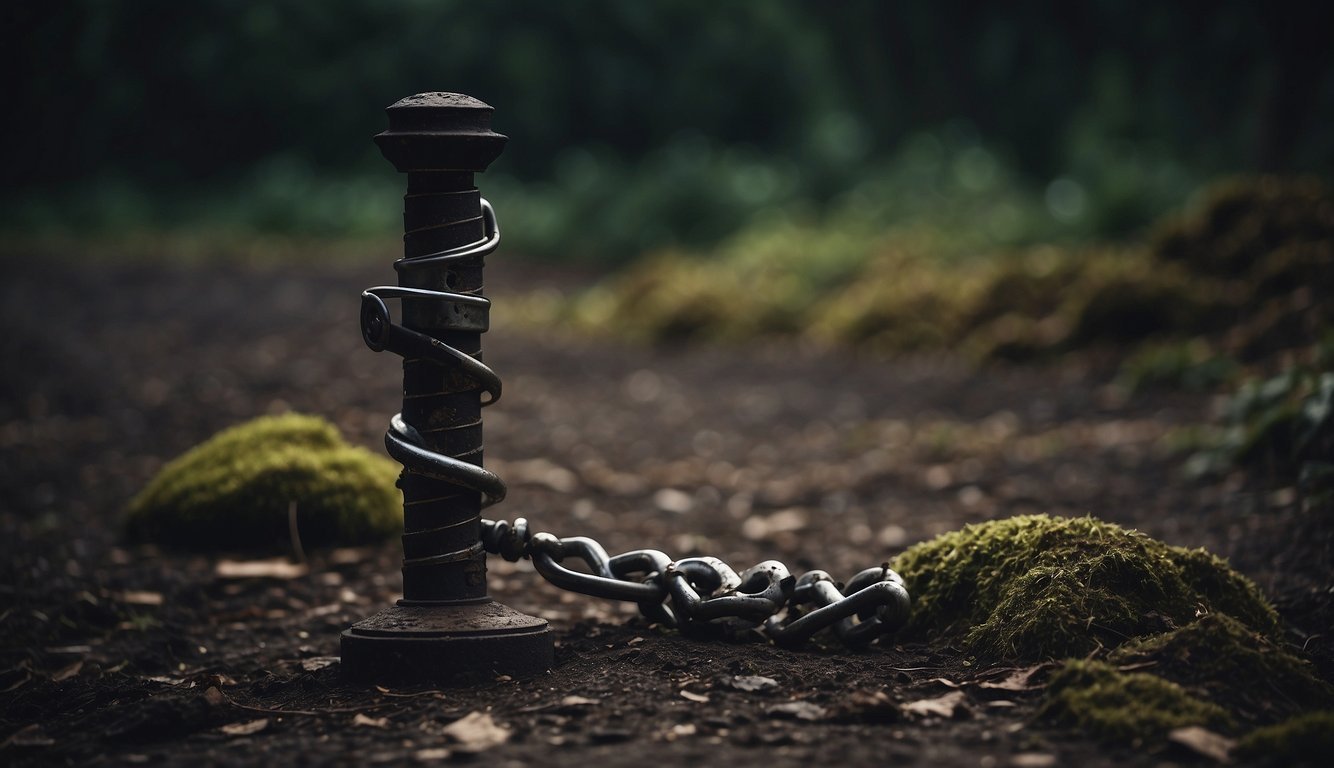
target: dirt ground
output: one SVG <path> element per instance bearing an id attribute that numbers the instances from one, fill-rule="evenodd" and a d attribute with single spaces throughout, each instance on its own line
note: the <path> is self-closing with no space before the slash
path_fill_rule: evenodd
<path id="1" fill-rule="evenodd" d="M 545 677 L 458 690 L 378 690 L 342 682 L 336 657 L 343 628 L 393 602 L 400 587 L 398 543 L 312 553 L 306 570 L 260 578 L 231 578 L 216 559 L 128 546 L 118 535 L 119 510 L 165 461 L 224 427 L 266 413 L 294 410 L 328 416 L 352 441 L 376 449 L 400 395 L 398 359 L 364 349 L 356 326 L 359 290 L 395 279 L 388 263 L 359 267 L 295 268 L 78 266 L 11 260 L 0 266 L 3 380 L 0 431 L 0 759 L 7 764 L 398 763 L 477 758 L 498 765 L 766 764 L 772 766 L 915 764 L 937 766 L 1148 765 L 1199 759 L 1185 748 L 1110 748 L 1032 721 L 1041 692 L 998 685 L 1011 670 L 971 666 L 956 649 L 884 643 L 858 654 L 816 644 L 795 652 L 751 642 L 693 641 L 646 624 L 631 609 L 553 590 L 526 565 L 492 560 L 490 586 L 498 600 L 550 620 L 557 637 L 556 667 Z M 1208 413 L 1208 400 L 1167 393 L 1124 398 L 1095 363 L 974 371 L 949 359 L 873 360 L 779 345 L 652 350 L 518 327 L 505 321 L 505 298 L 541 285 L 568 286 L 575 276 L 509 265 L 497 257 L 487 279 L 498 317 L 485 342 L 488 362 L 505 378 L 505 397 L 485 414 L 487 462 L 511 484 L 510 498 L 489 515 L 529 518 L 538 530 L 598 538 L 611 553 L 652 546 L 673 555 L 714 554 L 741 569 L 765 558 L 783 559 L 794 572 L 820 567 L 843 579 L 928 537 L 973 522 L 1024 513 L 1093 514 L 1176 544 L 1207 547 L 1256 580 L 1281 610 L 1289 637 L 1331 679 L 1331 521 L 1303 511 L 1291 489 L 1257 490 L 1241 477 L 1206 483 L 1182 479 L 1181 457 L 1163 448 Z"/>

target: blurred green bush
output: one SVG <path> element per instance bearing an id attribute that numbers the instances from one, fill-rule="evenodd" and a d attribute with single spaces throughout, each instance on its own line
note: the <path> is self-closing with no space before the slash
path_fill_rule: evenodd
<path id="1" fill-rule="evenodd" d="M 0 231 L 93 234 L 134 229 L 237 230 L 332 236 L 397 232 L 400 184 L 368 139 L 385 126 L 379 108 L 415 91 L 443 89 L 472 93 L 497 107 L 496 127 L 514 140 L 480 184 L 497 203 L 515 254 L 621 265 L 657 249 L 709 247 L 764 216 L 885 208 L 901 219 L 958 205 L 931 180 L 953 175 L 960 188 L 992 198 L 969 226 L 1010 240 L 1037 231 L 1120 237 L 1180 202 L 1199 180 L 1242 169 L 1334 172 L 1334 70 L 1320 7 L 1225 0 L 1201 15 L 1195 8 L 1142 1 L 1085 3 L 1056 13 L 1040 2 L 898 4 L 853 0 L 832 5 L 793 0 L 754 3 L 513 0 L 503 3 L 407 0 L 288 2 L 55 0 L 13 5 L 0 28 L 0 55 L 14 76 L 6 91 L 5 189 L 0 190 Z"/>

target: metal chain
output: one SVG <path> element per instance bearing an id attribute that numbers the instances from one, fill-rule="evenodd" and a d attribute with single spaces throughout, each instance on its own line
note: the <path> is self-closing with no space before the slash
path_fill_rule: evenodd
<path id="1" fill-rule="evenodd" d="M 694 557 L 674 560 L 659 550 L 643 549 L 610 556 L 597 541 L 584 537 L 559 538 L 549 533 L 530 533 L 527 521 L 521 517 L 514 522 L 481 520 L 480 547 L 513 562 L 528 557 L 540 574 L 557 587 L 597 597 L 634 602 L 648 619 L 691 635 L 760 631 L 778 645 L 797 646 L 831 626 L 844 645 L 858 649 L 901 627 L 907 620 L 911 602 L 901 577 L 886 564 L 857 573 L 844 587 L 824 571 L 812 570 L 795 579 L 783 563 L 768 559 L 739 574 L 716 557 Z M 448 317 L 450 330 L 485 331 L 490 301 L 482 296 L 446 290 L 377 285 L 362 292 L 361 329 L 366 344 L 375 351 L 389 350 L 408 359 L 427 359 L 477 386 L 487 396 L 479 405 L 491 405 L 501 396 L 501 379 L 478 359 L 426 333 L 394 324 L 385 300 L 433 300 Z M 503 499 L 507 491 L 500 477 L 467 460 L 432 450 L 418 431 L 399 414 L 393 418 L 385 440 L 389 453 L 409 472 L 479 492 L 483 509 Z M 395 262 L 400 271 L 482 258 L 496 250 L 501 235 L 492 205 L 480 200 L 485 236 L 477 242 Z M 478 553 L 478 541 L 462 549 L 403 559 L 405 568 L 419 568 L 468 559 Z M 568 558 L 583 560 L 590 572 L 573 571 L 561 564 Z"/>
<path id="2" fill-rule="evenodd" d="M 637 603 L 642 614 L 652 622 L 679 629 L 683 634 L 697 636 L 713 633 L 735 634 L 758 630 L 778 645 L 793 648 L 830 626 L 847 647 L 858 649 L 900 628 L 907 620 L 911 601 L 901 576 L 885 564 L 858 572 L 844 587 L 821 569 L 794 578 L 783 563 L 769 559 L 739 574 L 715 557 L 693 557 L 675 560 L 659 550 L 639 549 L 612 556 L 595 540 L 585 537 L 557 537 L 549 533 L 532 533 L 525 518 L 513 522 L 482 519 L 481 543 L 486 551 L 512 562 L 527 558 L 547 581 L 562 589 L 601 598 Z M 568 558 L 582 560 L 590 572 L 574 571 L 562 564 Z"/>

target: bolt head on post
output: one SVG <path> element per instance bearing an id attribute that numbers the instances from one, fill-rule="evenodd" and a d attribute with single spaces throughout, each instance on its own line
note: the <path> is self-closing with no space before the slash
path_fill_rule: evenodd
<path id="1" fill-rule="evenodd" d="M 373 137 L 383 155 L 400 173 L 454 171 L 482 172 L 503 152 L 508 137 L 491 130 L 490 125 L 493 108 L 481 101 L 463 94 L 430 92 L 407 97 L 386 108 L 389 119 L 389 129 Z"/>
<path id="2" fill-rule="evenodd" d="M 486 592 L 485 557 L 480 541 L 480 494 L 434 476 L 405 469 L 398 483 L 404 494 L 404 599 L 342 633 L 342 669 L 349 678 L 370 683 L 446 685 L 489 680 L 501 675 L 517 678 L 541 674 L 553 664 L 553 643 L 547 622 L 494 602 Z M 503 149 L 508 138 L 489 129 L 493 108 L 478 100 L 455 93 L 421 93 L 388 106 L 389 129 L 373 137 L 386 159 L 409 177 L 404 213 L 404 258 L 396 263 L 401 286 L 448 294 L 482 294 L 482 257 L 441 265 L 424 258 L 414 267 L 411 260 L 482 240 L 484 229 L 480 198 L 472 174 L 484 171 Z M 480 466 L 482 462 L 480 385 L 431 361 L 405 357 L 402 419 L 424 442 L 421 449 Z M 405 298 L 402 324 L 480 361 L 480 334 L 486 324 L 462 323 L 439 310 L 440 301 Z M 382 349 L 387 319 L 376 316 L 362 328 L 371 349 Z"/>

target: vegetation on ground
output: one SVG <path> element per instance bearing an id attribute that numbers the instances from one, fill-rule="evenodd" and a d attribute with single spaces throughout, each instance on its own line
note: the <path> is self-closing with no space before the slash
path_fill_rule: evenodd
<path id="1" fill-rule="evenodd" d="M 9 89 L 10 110 L 34 119 L 16 121 L 4 149 L 9 183 L 0 193 L 0 229 L 7 234 L 60 231 L 83 235 L 144 229 L 346 235 L 396 232 L 401 185 L 368 138 L 385 127 L 381 108 L 417 90 L 469 92 L 496 107 L 495 127 L 512 140 L 483 183 L 524 254 L 621 265 L 659 247 L 705 248 L 772 210 L 824 209 L 847 192 L 892 176 L 903 154 L 937 164 L 979 190 L 1009 173 L 1016 183 L 990 186 L 995 212 L 974 223 L 1013 229 L 1011 188 L 1040 199 L 1042 217 L 1070 233 L 1120 237 L 1180 202 L 1199 180 L 1246 169 L 1331 171 L 1333 105 L 1319 90 L 1333 72 L 1319 12 L 1231 0 L 1214 4 L 1209 14 L 1139 0 L 1054 15 L 1039 2 L 988 8 L 949 3 L 915 7 L 856 1 L 827 7 L 791 0 L 751 5 L 691 0 L 647 5 L 591 0 L 574 4 L 521 0 L 503 4 L 401 0 L 342 0 L 334 4 L 197 0 L 187 13 L 166 0 L 121 4 L 68 0 L 16 7 L 0 35 L 20 77 Z M 929 177 L 911 176 L 892 197 L 912 207 L 949 196 Z"/>
<path id="2" fill-rule="evenodd" d="M 1327 499 L 1334 486 L 1334 339 L 1328 339 L 1320 348 L 1316 361 L 1311 364 L 1297 364 L 1271 377 L 1247 379 L 1225 400 L 1222 411 L 1222 425 L 1191 459 L 1189 468 L 1195 475 L 1219 472 L 1236 465 L 1250 467 L 1272 484 L 1299 485 L 1310 499 Z"/>
<path id="3" fill-rule="evenodd" d="M 166 464 L 154 479 L 128 505 L 125 526 L 130 539 L 166 547 L 206 551 L 229 550 L 284 552 L 293 548 L 291 510 L 295 510 L 295 527 L 302 547 L 362 545 L 402 532 L 401 497 L 395 485 L 400 466 L 384 458 L 345 443 L 334 426 L 315 416 L 288 414 L 260 418 L 226 429 Z"/>
<path id="4" fill-rule="evenodd" d="M 793 336 L 891 353 L 960 349 L 979 360 L 1036 358 L 1097 346 L 1143 351 L 1129 366 L 1131 385 L 1166 379 L 1174 369 L 1200 387 L 1223 382 L 1233 374 L 1233 360 L 1248 363 L 1311 348 L 1334 321 L 1334 196 L 1317 180 L 1265 178 L 1227 180 L 1208 190 L 1190 212 L 1160 221 L 1145 245 L 1018 245 L 989 237 L 983 210 L 964 214 L 973 224 L 921 215 L 901 220 L 849 206 L 817 223 L 781 219 L 749 228 L 712 251 L 695 254 L 663 252 L 572 301 L 563 320 L 587 329 L 664 342 L 702 337 L 740 340 L 769 336 Z"/>
<path id="5" fill-rule="evenodd" d="M 1160 742 L 1174 729 L 1190 726 L 1200 726 L 1221 730 L 1232 727 L 1233 719 L 1222 707 L 1194 696 L 1181 686 L 1152 674 L 1140 672 L 1124 672 L 1105 662 L 1086 660 L 1070 660 L 1049 680 L 1047 697 L 1038 714 L 1039 719 L 1061 727 L 1078 729 L 1100 740 L 1138 746 Z"/>
<path id="6" fill-rule="evenodd" d="M 1061 728 L 1077 728 L 1107 742 L 1138 746 L 1159 744 L 1175 729 L 1193 725 L 1234 735 L 1334 704 L 1334 688 L 1320 679 L 1312 666 L 1283 647 L 1277 614 L 1252 582 L 1208 552 L 1169 546 L 1140 533 L 1090 518 L 1064 519 L 1037 514 L 971 525 L 909 548 L 893 562 L 913 597 L 912 617 L 896 638 L 958 648 L 982 665 L 1066 659 L 1048 683 L 1037 719 Z"/>
<path id="7" fill-rule="evenodd" d="M 1091 518 L 1058 518 L 1033 514 L 971 525 L 909 548 L 893 561 L 913 598 L 913 612 L 900 637 L 956 645 L 986 664 L 1007 660 L 1031 661 L 1085 655 L 1193 622 L 1200 613 L 1224 613 L 1267 635 L 1278 628 L 1276 615 L 1254 584 L 1208 553 L 1166 545 L 1143 534 Z"/>
<path id="8" fill-rule="evenodd" d="M 1324 765 L 1334 751 L 1334 710 L 1327 709 L 1299 715 L 1281 723 L 1258 728 L 1239 741 L 1235 753 L 1237 757 L 1265 764 L 1286 766 L 1303 765 Z"/>
<path id="9" fill-rule="evenodd" d="M 1211 702 L 1225 707 L 1242 723 L 1269 723 L 1307 711 L 1334 704 L 1334 688 L 1319 679 L 1310 663 L 1288 651 L 1271 636 L 1257 632 L 1231 616 L 1221 613 L 1210 613 L 1191 623 L 1168 632 L 1127 642 L 1111 652 L 1107 660 L 1118 667 L 1143 669 L 1190 690 L 1203 692 Z"/>

